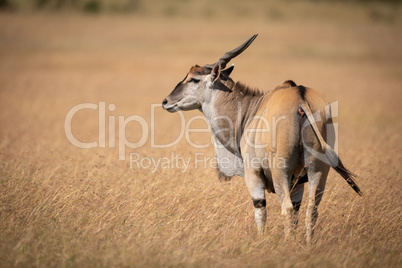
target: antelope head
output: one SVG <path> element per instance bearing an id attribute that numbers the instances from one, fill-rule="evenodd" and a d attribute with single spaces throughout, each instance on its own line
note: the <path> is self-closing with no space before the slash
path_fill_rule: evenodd
<path id="1" fill-rule="evenodd" d="M 258 36 L 255 34 L 243 44 L 236 48 L 224 54 L 216 63 L 204 65 L 203 67 L 196 65 L 190 68 L 190 70 L 186 76 L 162 102 L 162 107 L 169 112 L 174 112 L 180 110 L 187 110 L 202 109 L 202 104 L 209 101 L 211 98 L 213 89 L 218 88 L 217 83 L 218 85 L 221 79 L 227 80 L 234 67 L 233 65 L 225 70 L 227 64 L 232 59 L 242 53 L 254 40 Z"/>

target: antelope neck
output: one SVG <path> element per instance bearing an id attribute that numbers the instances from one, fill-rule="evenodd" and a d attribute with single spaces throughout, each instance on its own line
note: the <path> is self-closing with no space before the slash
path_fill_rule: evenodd
<path id="1" fill-rule="evenodd" d="M 241 156 L 240 151 L 240 142 L 244 131 L 255 115 L 262 100 L 265 95 L 261 91 L 250 88 L 238 82 L 233 84 L 230 90 L 221 90 L 217 89 L 213 90 L 211 101 L 202 105 L 202 110 L 208 121 L 215 139 L 216 139 L 228 150 L 236 155 Z"/>

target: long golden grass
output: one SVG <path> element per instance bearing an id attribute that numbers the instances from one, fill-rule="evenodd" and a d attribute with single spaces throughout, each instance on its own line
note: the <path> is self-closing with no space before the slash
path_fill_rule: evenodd
<path id="1" fill-rule="evenodd" d="M 369 7 L 358 4 L 283 2 L 261 8 L 254 1 L 244 6 L 236 2 L 233 8 L 221 14 L 209 11 L 208 6 L 183 1 L 191 15 L 182 7 L 155 7 L 155 12 L 129 15 L 107 14 L 91 16 L 74 13 L 0 13 L 0 267 L 93 267 L 192 266 L 203 267 L 401 267 L 401 229 L 402 97 L 402 40 L 400 7 L 378 9 L 399 14 L 392 20 L 373 18 Z M 151 132 L 157 144 L 173 142 L 179 134 L 180 117 L 150 106 L 161 103 L 192 65 L 212 63 L 226 51 L 235 47 L 256 32 L 260 34 L 251 47 L 234 61 L 236 67 L 231 77 L 264 90 L 269 90 L 288 79 L 321 90 L 329 101 L 339 101 L 339 155 L 348 168 L 359 175 L 358 183 L 365 195 L 359 198 L 336 172 L 330 172 L 312 245 L 307 248 L 304 237 L 305 202 L 302 203 L 299 227 L 291 239 L 284 241 L 282 220 L 276 195 L 267 196 L 268 223 L 263 238 L 257 235 L 252 204 L 242 178 L 235 177 L 229 182 L 220 182 L 213 167 L 199 165 L 197 158 L 214 157 L 210 133 L 191 133 L 169 148 L 155 148 L 151 143 Z M 149 125 L 146 143 L 138 149 L 126 148 L 125 160 L 119 160 L 119 148 L 110 148 L 107 135 L 105 148 L 80 149 L 66 139 L 64 124 L 68 110 L 80 103 L 115 104 L 115 111 L 106 110 L 106 128 L 110 117 L 115 118 L 116 146 L 119 142 L 118 127 L 119 116 L 139 115 L 149 124 L 154 117 L 154 126 Z M 85 142 L 98 141 L 98 110 L 84 109 L 73 118 L 72 129 L 75 138 Z M 144 133 L 139 123 L 133 122 L 126 126 L 126 138 L 132 142 L 139 141 Z M 130 163 L 130 152 L 144 160 L 142 169 Z M 151 159 L 166 159 L 165 167 L 151 168 Z M 189 167 L 175 166 L 175 156 L 189 160 Z M 198 118 L 188 127 L 207 129 L 206 123 Z M 186 113 L 185 122 L 201 114 L 195 111 Z M 210 145 L 201 149 L 191 146 L 190 142 Z M 191 12 L 205 10 L 200 16 Z"/>

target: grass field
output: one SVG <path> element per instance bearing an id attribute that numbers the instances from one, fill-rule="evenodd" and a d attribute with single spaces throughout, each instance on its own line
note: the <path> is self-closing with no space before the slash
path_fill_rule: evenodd
<path id="1" fill-rule="evenodd" d="M 285 1 L 262 4 L 258 1 L 230 4 L 230 9 L 221 4 L 174 1 L 177 5 L 164 4 L 144 6 L 142 12 L 87 15 L 74 12 L 0 12 L 0 267 L 93 267 L 173 266 L 190 267 L 401 267 L 402 235 L 401 201 L 402 143 L 402 39 L 401 6 L 374 4 Z M 293 239 L 284 242 L 282 221 L 277 196 L 269 194 L 267 198 L 268 220 L 264 237 L 259 237 L 255 227 L 253 206 L 242 178 L 236 176 L 229 182 L 220 182 L 209 160 L 204 167 L 199 160 L 214 157 L 210 133 L 191 133 L 167 148 L 158 148 L 154 145 L 175 142 L 182 126 L 179 115 L 164 112 L 159 105 L 194 64 L 213 63 L 226 51 L 235 47 L 255 33 L 260 35 L 249 49 L 233 61 L 236 67 L 231 77 L 264 90 L 270 90 L 288 79 L 321 90 L 329 101 L 339 101 L 339 154 L 346 166 L 359 175 L 358 182 L 364 193 L 363 197 L 357 196 L 338 174 L 331 170 L 323 200 L 319 208 L 320 215 L 312 246 L 307 248 L 304 238 L 305 202 L 301 208 L 301 223 Z M 99 109 L 105 102 L 106 129 L 112 128 L 115 138 L 107 132 L 105 148 L 81 149 L 71 144 L 65 134 L 65 119 L 70 109 L 79 104 L 90 103 L 97 105 L 95 110 L 87 109 L 77 112 L 72 121 L 72 134 L 82 142 L 99 142 Z M 185 123 L 191 128 L 208 128 L 202 119 L 190 120 L 201 113 L 195 111 L 185 113 Z M 125 147 L 125 160 L 119 160 L 119 144 L 124 136 L 131 142 L 145 141 L 139 148 Z M 118 128 L 119 120 L 134 115 L 144 120 L 127 124 L 124 132 Z M 164 161 L 165 165 L 154 168 L 152 159 Z M 195 148 L 194 144 L 210 144 L 204 148 Z M 130 163 L 130 152 L 139 162 Z"/>

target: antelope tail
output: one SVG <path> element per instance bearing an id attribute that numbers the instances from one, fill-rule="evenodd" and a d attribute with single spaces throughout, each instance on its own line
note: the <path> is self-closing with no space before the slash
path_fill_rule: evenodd
<path id="1" fill-rule="evenodd" d="M 341 175 L 357 194 L 362 195 L 362 192 L 356 183 L 355 179 L 357 175 L 348 170 L 343 164 L 338 156 L 334 150 L 326 143 L 321 134 L 316 123 L 312 113 L 309 106 L 307 102 L 305 102 L 299 106 L 305 114 L 310 124 L 320 143 L 322 151 L 324 152 L 329 164 L 337 173 Z"/>

